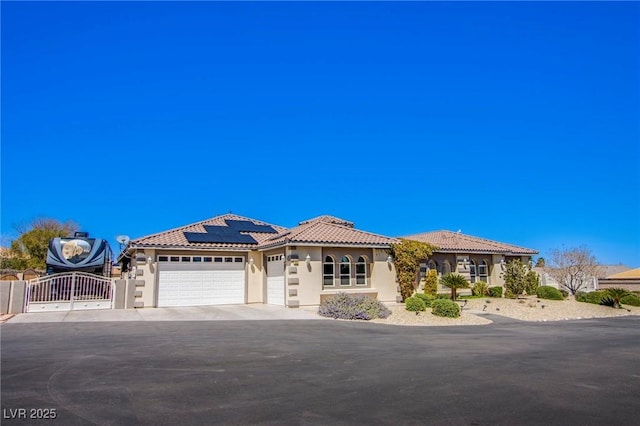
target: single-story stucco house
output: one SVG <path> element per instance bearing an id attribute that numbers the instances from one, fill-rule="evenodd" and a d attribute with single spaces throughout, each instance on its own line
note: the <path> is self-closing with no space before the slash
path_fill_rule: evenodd
<path id="1" fill-rule="evenodd" d="M 352 222 L 331 216 L 321 216 L 301 222 L 291 229 L 230 213 L 170 230 L 131 240 L 119 257 L 123 274 L 136 279 L 135 307 L 157 307 L 225 304 L 264 303 L 293 307 L 319 304 L 324 298 L 340 292 L 366 294 L 386 303 L 401 300 L 394 266 L 388 250 L 398 239 L 356 229 Z M 424 268 L 434 268 L 441 274 L 456 270 L 472 281 L 483 280 L 492 285 L 501 285 L 500 263 L 516 257 L 528 262 L 536 251 L 447 231 L 413 235 L 406 238 L 428 242 L 441 248 L 424 264 Z"/>
<path id="2" fill-rule="evenodd" d="M 504 281 L 501 277 L 502 267 L 505 263 L 518 258 L 525 264 L 532 261 L 532 256 L 539 253 L 535 250 L 463 234 L 459 232 L 441 230 L 406 236 L 401 238 L 428 243 L 438 248 L 428 260 L 421 265 L 421 274 L 423 279 L 428 270 L 436 270 L 439 276 L 451 272 L 456 272 L 462 275 L 473 284 L 478 281 L 484 281 L 490 286 L 504 286 Z M 446 291 L 447 289 L 439 287 L 439 291 Z"/>

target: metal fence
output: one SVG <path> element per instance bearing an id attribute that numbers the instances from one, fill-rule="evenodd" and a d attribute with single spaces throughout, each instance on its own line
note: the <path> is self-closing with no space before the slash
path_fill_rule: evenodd
<path id="1" fill-rule="evenodd" d="M 110 309 L 113 296 L 113 285 L 111 279 L 104 277 L 81 272 L 69 272 L 56 274 L 38 278 L 29 281 L 25 306 L 25 312 L 82 309 Z"/>

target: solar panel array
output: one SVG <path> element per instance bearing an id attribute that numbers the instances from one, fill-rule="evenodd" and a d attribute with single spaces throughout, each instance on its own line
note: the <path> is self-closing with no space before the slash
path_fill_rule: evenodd
<path id="1" fill-rule="evenodd" d="M 250 235 L 240 233 L 243 232 L 270 233 L 278 233 L 275 229 L 268 225 L 259 225 L 250 221 L 234 220 L 225 220 L 227 226 L 204 225 L 206 233 L 190 232 L 184 232 L 184 235 L 188 242 L 193 243 L 219 243 L 242 244 L 257 244 L 257 241 Z"/>
<path id="2" fill-rule="evenodd" d="M 228 219 L 224 221 L 227 223 L 228 227 L 237 229 L 239 231 L 249 232 L 268 233 L 277 233 L 277 231 L 272 227 L 268 225 L 259 225 L 254 223 L 250 221 L 234 220 Z"/>

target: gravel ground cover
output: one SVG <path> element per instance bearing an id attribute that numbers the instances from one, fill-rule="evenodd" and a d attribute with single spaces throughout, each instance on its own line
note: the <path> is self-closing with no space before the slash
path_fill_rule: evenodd
<path id="1" fill-rule="evenodd" d="M 533 296 L 520 300 L 489 298 L 463 300 L 457 301 L 463 307 L 461 318 L 441 318 L 432 314 L 431 309 L 418 313 L 406 311 L 404 304 L 394 304 L 388 306 L 392 313 L 388 318 L 371 320 L 370 322 L 376 323 L 409 326 L 439 326 L 476 325 L 491 324 L 490 320 L 482 316 L 483 313 L 499 315 L 520 320 L 536 322 L 570 320 L 589 318 L 617 317 L 632 315 L 640 315 L 640 307 L 624 306 L 620 309 L 580 302 L 570 299 L 561 301 L 545 300 Z"/>

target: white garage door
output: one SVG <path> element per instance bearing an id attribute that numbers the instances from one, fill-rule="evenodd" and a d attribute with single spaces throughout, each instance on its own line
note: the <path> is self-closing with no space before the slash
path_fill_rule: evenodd
<path id="1" fill-rule="evenodd" d="M 267 256 L 267 304 L 284 305 L 285 303 L 285 290 L 284 267 L 284 255 Z"/>
<path id="2" fill-rule="evenodd" d="M 159 269 L 158 307 L 230 304 L 245 304 L 245 266 L 244 257 L 213 257 L 191 256 L 159 256 L 158 268 Z"/>

